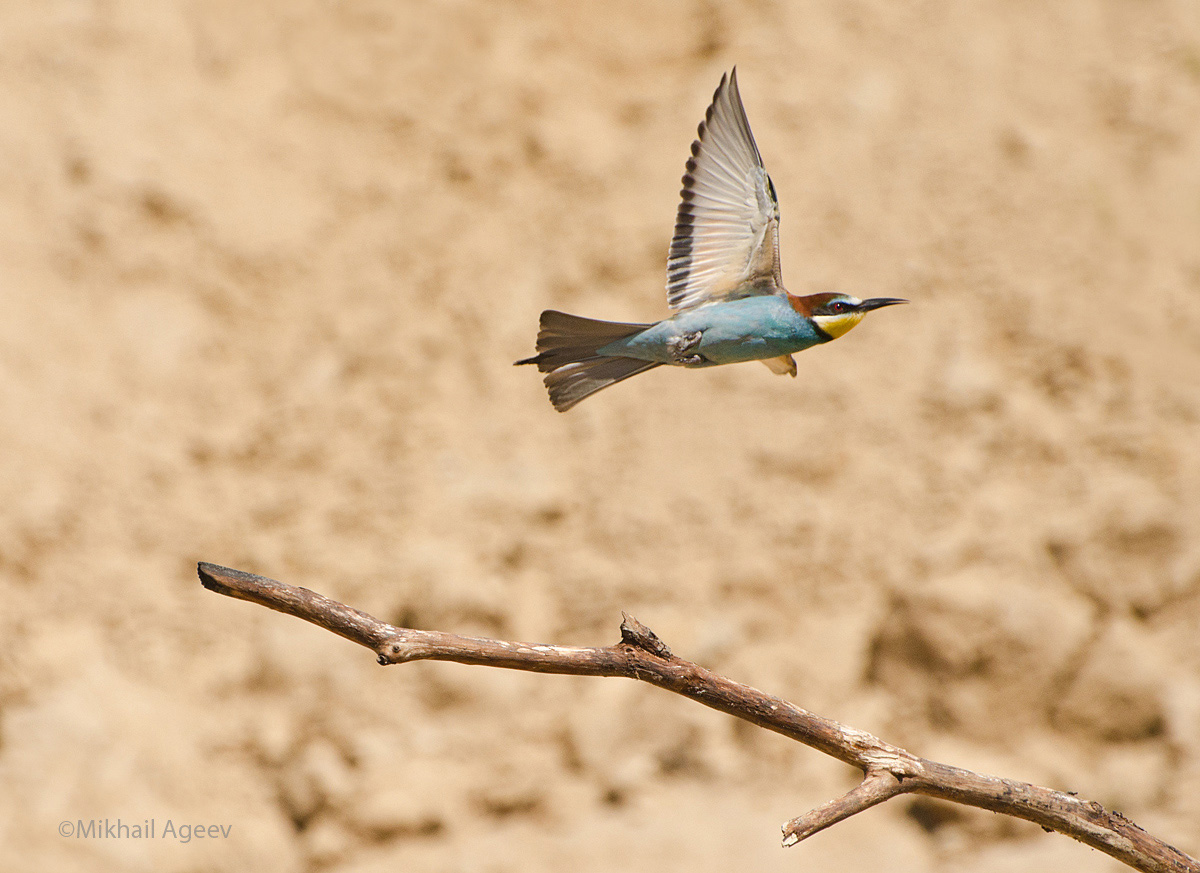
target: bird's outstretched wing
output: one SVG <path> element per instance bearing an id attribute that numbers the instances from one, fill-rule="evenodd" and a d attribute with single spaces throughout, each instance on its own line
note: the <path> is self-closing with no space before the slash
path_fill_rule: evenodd
<path id="1" fill-rule="evenodd" d="M 675 310 L 688 309 L 705 303 L 760 294 L 782 293 L 778 248 L 778 206 L 773 185 L 764 168 L 738 92 L 735 68 L 728 77 L 723 76 L 698 132 L 686 170 L 667 267 L 667 303 Z"/>

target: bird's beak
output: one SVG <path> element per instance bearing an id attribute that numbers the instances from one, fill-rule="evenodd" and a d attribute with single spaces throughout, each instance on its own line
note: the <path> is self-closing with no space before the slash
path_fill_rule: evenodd
<path id="1" fill-rule="evenodd" d="M 889 306 L 908 303 L 907 299 L 895 298 L 871 298 L 863 301 L 857 308 L 858 311 L 863 312 L 869 311 Z"/>

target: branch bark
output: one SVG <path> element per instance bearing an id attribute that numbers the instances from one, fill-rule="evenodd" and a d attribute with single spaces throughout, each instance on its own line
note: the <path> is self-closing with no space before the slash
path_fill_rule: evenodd
<path id="1" fill-rule="evenodd" d="M 1094 801 L 1026 783 L 985 775 L 924 759 L 871 735 L 810 712 L 677 657 L 653 632 L 629 615 L 623 615 L 620 643 L 605 647 L 575 647 L 519 643 L 396 627 L 307 589 L 291 586 L 260 576 L 201 562 L 197 572 L 206 589 L 304 619 L 374 651 L 380 665 L 398 664 L 419 660 L 440 660 L 545 673 L 632 678 L 652 684 L 796 740 L 864 771 L 863 782 L 845 795 L 797 818 L 783 826 L 784 846 L 790 846 L 857 813 L 902 794 L 921 794 L 1016 817 L 1067 835 L 1105 853 L 1138 870 L 1154 873 L 1200 873 L 1200 862 L 1146 832 L 1131 821 Z"/>

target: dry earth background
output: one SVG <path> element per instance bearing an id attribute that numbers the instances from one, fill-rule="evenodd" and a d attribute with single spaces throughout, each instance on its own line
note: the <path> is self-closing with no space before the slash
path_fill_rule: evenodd
<path id="1" fill-rule="evenodd" d="M 1200 6 L 1190 0 L 1060 2 L 595 3 L 15 0 L 0 5 L 0 594 L 0 840 L 7 870 L 513 871 L 715 870 L 1115 870 L 1116 863 L 1065 838 L 995 816 L 900 799 L 784 852 L 778 825 L 850 787 L 859 774 L 811 751 L 648 687 L 622 681 L 529 676 L 438 663 L 379 669 L 367 652 L 300 622 L 202 591 L 193 564 L 206 559 L 311 587 L 400 624 L 537 641 L 600 645 L 615 641 L 622 608 L 640 617 L 685 657 L 945 762 L 1080 792 L 1120 810 L 1184 851 L 1200 853 Z M 785 278 L 793 290 L 908 296 L 915 305 L 878 314 L 840 343 L 803 354 L 795 382 L 750 365 L 709 372 L 654 371 L 558 416 L 533 372 L 510 363 L 531 350 L 538 312 L 547 305 L 614 319 L 649 320 L 664 313 L 663 267 L 687 145 L 722 71 L 736 63 L 756 136 L 781 195 Z M 190 842 L 62 839 L 59 821 L 102 818 L 234 825 L 230 838 Z"/>

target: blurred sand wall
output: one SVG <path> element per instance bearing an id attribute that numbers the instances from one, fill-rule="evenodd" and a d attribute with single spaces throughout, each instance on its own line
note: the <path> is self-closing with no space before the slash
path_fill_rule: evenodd
<path id="1" fill-rule="evenodd" d="M 647 3 L 13 0 L 0 6 L 0 830 L 7 870 L 613 871 L 618 865 L 669 870 L 1114 870 L 1115 863 L 1062 837 L 986 814 L 897 801 L 783 852 L 777 826 L 848 788 L 857 774 L 812 752 L 634 683 L 513 675 L 440 663 L 380 670 L 367 652 L 293 620 L 201 591 L 193 563 L 209 560 L 312 587 L 396 623 L 538 641 L 597 645 L 615 640 L 621 609 L 636 614 L 685 657 L 946 762 L 1075 791 L 1113 806 L 1191 854 L 1200 854 L 1200 12 L 1192 0 L 1031 3 Z M 557 416 L 533 372 L 510 363 L 531 351 L 539 310 L 549 306 L 622 321 L 661 317 L 665 258 L 686 150 L 721 73 L 736 63 L 752 125 L 781 197 L 784 277 L 791 289 L 909 297 L 834 345 L 804 353 L 794 382 L 754 364 L 705 372 L 653 371 Z M 103 819 L 233 826 L 228 838 L 63 838 L 59 822 Z"/>

